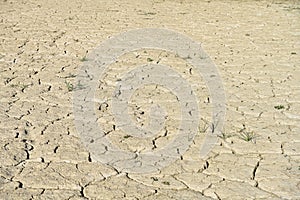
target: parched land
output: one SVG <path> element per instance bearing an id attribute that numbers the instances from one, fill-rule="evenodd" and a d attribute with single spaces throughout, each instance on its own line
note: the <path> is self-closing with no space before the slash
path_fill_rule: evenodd
<path id="1" fill-rule="evenodd" d="M 106 1 L 34 1 L 0 0 L 0 199 L 188 199 L 300 199 L 300 22 L 300 1 L 230 1 L 162 0 L 144 1 L 134 0 L 122 1 L 118 0 Z M 169 29 L 183 34 L 200 43 L 217 67 L 222 78 L 226 96 L 226 118 L 222 133 L 218 138 L 218 142 L 205 158 L 200 158 L 199 152 L 207 132 L 211 127 L 211 103 L 208 99 L 210 93 L 201 77 L 195 74 L 190 66 L 184 60 L 169 52 L 154 50 L 139 50 L 122 56 L 105 71 L 105 76 L 99 78 L 99 85 L 95 98 L 106 100 L 95 102 L 95 108 L 99 123 L 112 143 L 127 151 L 136 152 L 150 151 L 161 148 L 175 137 L 174 131 L 179 127 L 180 106 L 171 92 L 157 86 L 145 86 L 135 92 L 129 104 L 129 108 L 132 118 L 140 126 L 149 123 L 149 102 L 154 102 L 164 107 L 168 115 L 164 130 L 154 139 L 136 139 L 116 127 L 111 110 L 111 97 L 116 82 L 137 64 L 158 62 L 171 66 L 188 81 L 195 92 L 200 110 L 199 129 L 188 151 L 182 154 L 178 160 L 154 173 L 127 173 L 96 161 L 93 154 L 83 144 L 74 123 L 73 93 L 82 86 L 75 81 L 79 68 L 89 59 L 89 54 L 102 42 L 115 35 L 132 29 L 149 27 Z"/>

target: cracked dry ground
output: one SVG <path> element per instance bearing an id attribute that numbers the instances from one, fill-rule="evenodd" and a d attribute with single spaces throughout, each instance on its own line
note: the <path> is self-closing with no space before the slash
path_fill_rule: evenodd
<path id="1" fill-rule="evenodd" d="M 65 3 L 58 1 L 26 1 L 0 0 L 0 111 L 0 199 L 300 199 L 300 152 L 300 74 L 299 41 L 300 26 L 299 1 L 225 1 L 167 0 L 142 1 L 135 0 L 123 1 L 69 1 Z M 199 159 L 199 152 L 209 119 L 210 103 L 206 100 L 209 94 L 204 84 L 189 71 L 190 66 L 179 64 L 185 61 L 165 52 L 149 51 L 134 52 L 123 56 L 110 70 L 99 84 L 98 96 L 108 97 L 107 102 L 97 104 L 99 119 L 113 142 L 125 149 L 135 151 L 161 147 L 173 137 L 164 135 L 152 141 L 136 141 L 117 131 L 110 114 L 109 90 L 119 75 L 135 64 L 141 62 L 154 62 L 159 61 L 170 64 L 190 82 L 198 95 L 201 112 L 201 125 L 193 143 L 188 151 L 182 155 L 180 159 L 156 173 L 147 174 L 121 173 L 110 167 L 93 161 L 93 157 L 81 142 L 73 122 L 72 95 L 76 88 L 75 77 L 85 55 L 110 36 L 131 29 L 146 27 L 164 27 L 190 36 L 193 40 L 201 42 L 204 49 L 218 67 L 226 90 L 227 112 L 224 131 L 217 144 L 205 159 Z M 165 105 L 175 105 L 167 108 L 169 116 L 178 111 L 178 102 L 174 102 L 174 96 L 161 88 L 148 86 L 136 92 L 130 104 L 138 124 L 148 121 L 146 115 L 141 115 L 140 108 L 147 111 L 147 103 L 142 99 L 164 100 Z M 178 121 L 167 120 L 165 131 L 174 129 Z"/>

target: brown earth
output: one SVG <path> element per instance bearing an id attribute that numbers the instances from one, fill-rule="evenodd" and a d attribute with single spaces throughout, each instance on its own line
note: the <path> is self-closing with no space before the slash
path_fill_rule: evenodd
<path id="1" fill-rule="evenodd" d="M 0 110 L 0 199 L 255 199 L 300 199 L 300 56 L 300 1 L 198 1 L 194 0 L 112 1 L 22 1 L 0 0 Z M 93 157 L 81 142 L 75 127 L 72 103 L 73 93 L 76 88 L 75 77 L 87 53 L 93 51 L 101 42 L 114 35 L 131 29 L 148 27 L 167 28 L 186 35 L 199 42 L 218 68 L 225 88 L 227 105 L 226 122 L 222 136 L 207 158 L 201 160 L 198 155 L 201 144 L 210 109 L 204 101 L 207 96 L 207 90 L 201 81 L 194 83 L 198 89 L 199 105 L 203 109 L 201 126 L 193 144 L 181 159 L 162 169 L 157 173 L 146 174 L 122 173 L 111 167 L 93 161 Z M 131 151 L 152 148 L 148 144 L 136 141 L 112 129 L 113 119 L 103 117 L 100 109 L 98 113 L 105 130 L 115 132 L 111 137 L 114 142 Z M 104 81 L 109 82 L 130 68 L 130 63 L 147 62 L 149 57 L 160 58 L 161 54 L 149 51 L 124 55 L 122 65 L 114 65 L 111 69 L 122 69 L 110 72 Z M 157 99 L 174 98 L 170 93 L 163 95 L 154 95 Z M 169 61 L 176 63 L 184 62 L 171 55 Z M 148 96 L 132 99 L 133 105 Z M 163 138 L 157 144 L 163 146 L 167 139 Z M 166 126 L 176 125 L 177 121 L 169 121 Z M 179 66 L 178 70 L 184 75 L 186 69 Z M 154 89 L 148 86 L 140 94 Z M 140 60 L 134 60 L 137 53 L 141 55 Z M 196 81 L 187 75 L 186 80 Z M 108 94 L 99 91 L 99 96 Z M 172 113 L 173 106 L 168 109 Z"/>

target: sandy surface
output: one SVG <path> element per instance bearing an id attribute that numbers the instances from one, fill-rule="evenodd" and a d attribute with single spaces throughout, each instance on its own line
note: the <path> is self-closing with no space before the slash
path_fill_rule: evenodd
<path id="1" fill-rule="evenodd" d="M 300 4 L 295 1 L 234 1 L 159 0 L 143 2 L 137 0 L 123 1 L 69 1 L 65 3 L 58 1 L 22 1 L 0 0 L 0 7 L 0 149 L 0 199 L 300 199 L 300 59 Z M 98 96 L 102 98 L 109 97 L 112 90 L 111 83 L 137 63 L 150 62 L 160 59 L 176 68 L 190 82 L 197 94 L 201 111 L 200 127 L 192 146 L 181 158 L 155 173 L 125 173 L 95 161 L 86 147 L 82 144 L 74 124 L 74 116 L 72 104 L 73 94 L 76 88 L 75 77 L 87 54 L 109 37 L 127 30 L 146 27 L 167 28 L 186 35 L 199 42 L 218 68 L 225 88 L 227 106 L 225 126 L 217 144 L 205 159 L 199 158 L 199 149 L 203 141 L 206 122 L 209 123 L 210 104 L 205 101 L 209 94 L 201 78 L 185 75 L 186 69 L 183 61 L 173 55 L 156 51 L 140 52 L 124 55 L 118 63 L 113 64 L 99 85 Z M 99 120 L 113 143 L 129 151 L 151 150 L 153 144 L 147 140 L 135 140 L 115 128 L 108 100 L 107 104 L 97 104 Z M 142 101 L 150 98 L 166 107 L 169 115 L 178 115 L 178 104 L 170 104 L 174 97 L 162 88 L 156 89 L 148 86 L 137 91 L 130 103 L 132 113 L 139 113 L 137 107 L 147 110 L 147 102 Z M 156 142 L 157 148 L 164 146 L 173 135 L 162 135 Z M 179 122 L 174 117 L 165 123 L 170 133 Z M 148 117 L 136 116 L 138 123 L 146 122 Z M 154 90 L 154 94 L 147 95 Z"/>

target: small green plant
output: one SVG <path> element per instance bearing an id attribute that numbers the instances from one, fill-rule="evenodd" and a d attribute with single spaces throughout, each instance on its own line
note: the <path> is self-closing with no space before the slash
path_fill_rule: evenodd
<path id="1" fill-rule="evenodd" d="M 65 81 L 65 83 L 69 92 L 74 90 L 74 85 L 71 83 L 67 81 Z"/>
<path id="2" fill-rule="evenodd" d="M 16 88 L 22 89 L 21 90 L 22 92 L 32 84 L 17 83 L 19 84 L 12 84 L 11 87 Z"/>
<path id="3" fill-rule="evenodd" d="M 202 127 L 199 126 L 198 130 L 199 128 L 199 133 L 205 133 L 209 127 L 209 126 L 206 122 L 203 127 Z"/>
<path id="4" fill-rule="evenodd" d="M 79 60 L 83 62 L 87 61 L 89 60 L 85 57 L 87 56 L 84 56 L 84 57 Z"/>
<path id="5" fill-rule="evenodd" d="M 198 131 L 199 129 L 199 133 L 205 133 L 209 127 L 210 125 L 208 121 L 206 119 L 202 118 L 201 119 L 204 123 L 203 127 L 202 124 L 200 127 L 199 125 Z"/>
<path id="6" fill-rule="evenodd" d="M 69 92 L 70 92 L 76 89 L 80 90 L 85 88 L 84 85 L 83 85 L 79 82 L 75 85 L 70 82 L 66 81 L 65 82 L 66 86 Z"/>
<path id="7" fill-rule="evenodd" d="M 140 15 L 156 15 L 156 13 L 154 12 L 146 12 L 142 14 Z"/>
<path id="8" fill-rule="evenodd" d="M 170 185 L 170 182 L 166 181 L 161 182 L 165 185 Z"/>
<path id="9" fill-rule="evenodd" d="M 122 138 L 126 139 L 132 137 L 131 135 L 126 135 Z"/>
<path id="10" fill-rule="evenodd" d="M 224 140 L 228 138 L 232 137 L 232 135 L 228 134 L 224 131 L 222 131 L 221 134 L 218 135 L 218 137 Z"/>
<path id="11" fill-rule="evenodd" d="M 250 131 L 244 131 L 240 133 L 240 138 L 245 141 L 250 142 L 250 141 L 255 142 L 256 135 L 255 135 L 253 131 L 249 132 Z"/>
<path id="12" fill-rule="evenodd" d="M 84 89 L 84 85 L 79 82 L 78 82 L 76 86 L 76 89 L 80 89 L 78 90 L 83 89 Z"/>
<path id="13" fill-rule="evenodd" d="M 274 106 L 275 109 L 280 110 L 286 108 L 282 105 L 281 105 Z"/>
<path id="14" fill-rule="evenodd" d="M 147 62 L 150 62 L 155 61 L 151 58 L 147 58 Z"/>
<path id="15" fill-rule="evenodd" d="M 74 74 L 68 73 L 70 74 L 65 77 L 66 78 L 75 78 L 77 76 Z"/>
<path id="16" fill-rule="evenodd" d="M 189 54 L 188 56 L 183 58 L 184 60 L 191 59 L 191 56 Z"/>
<path id="17" fill-rule="evenodd" d="M 21 86 L 20 86 L 22 91 L 29 87 L 29 84 L 23 84 L 25 83 L 21 84 Z"/>

